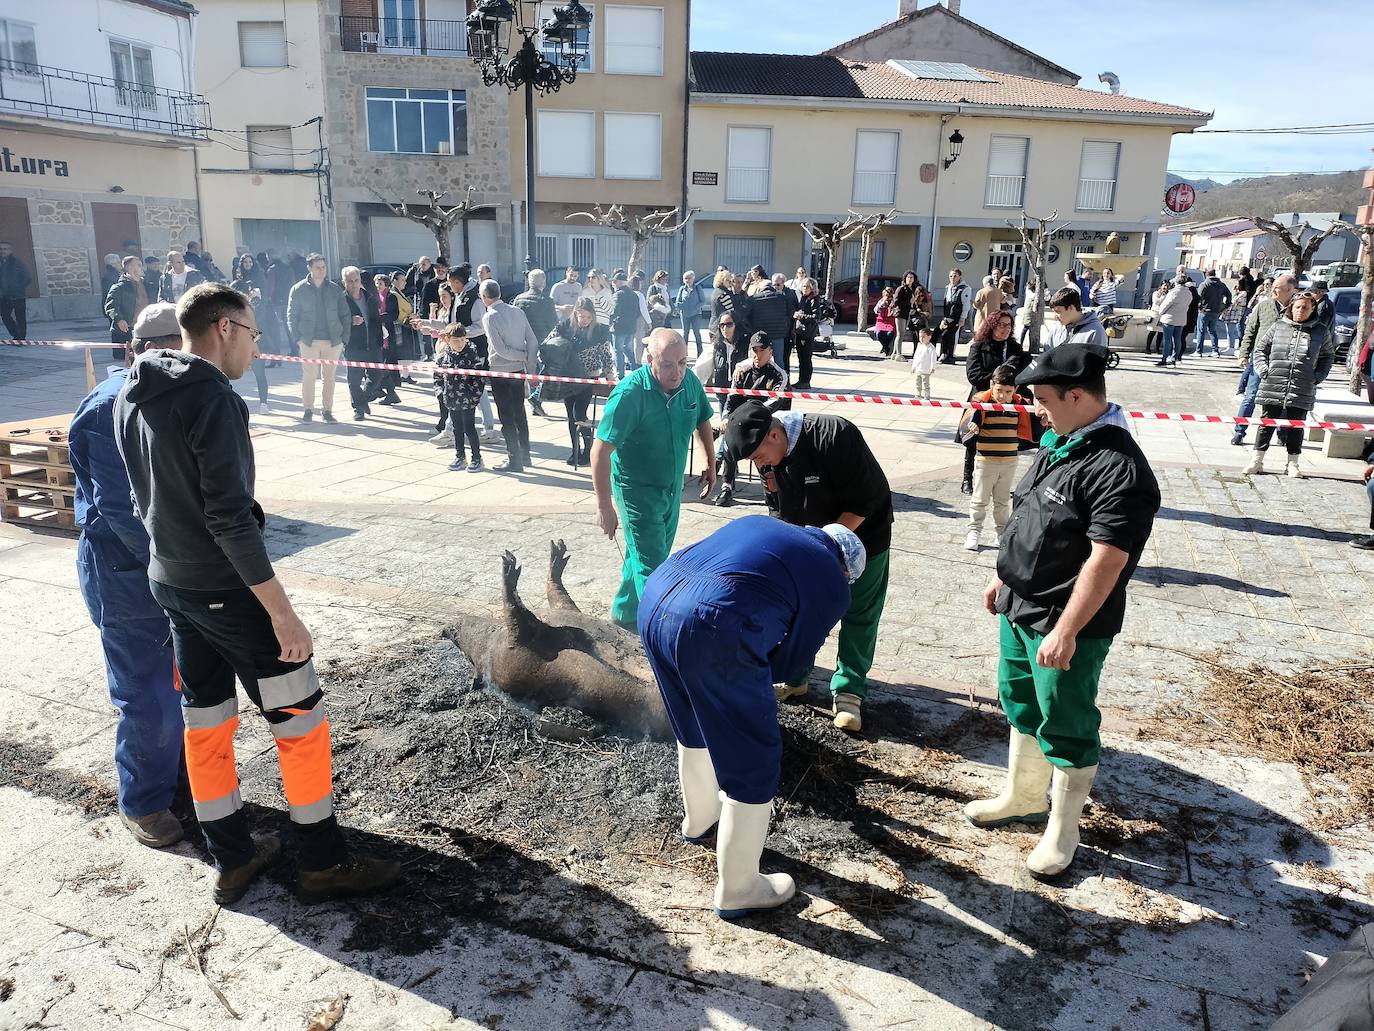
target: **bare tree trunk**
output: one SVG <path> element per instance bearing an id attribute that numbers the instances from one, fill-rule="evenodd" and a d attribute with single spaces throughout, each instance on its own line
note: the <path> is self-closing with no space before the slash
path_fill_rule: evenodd
<path id="1" fill-rule="evenodd" d="M 867 299 L 868 295 L 868 283 L 874 239 L 874 234 L 865 232 L 862 237 L 861 245 L 858 293 L 857 330 L 861 333 L 865 332 L 868 327 Z"/>
<path id="2" fill-rule="evenodd" d="M 631 234 L 632 246 L 627 273 L 630 277 L 638 270 L 643 271 L 644 256 L 647 250 L 648 237 L 640 234 Z"/>
<path id="3" fill-rule="evenodd" d="M 450 264 L 450 232 L 448 226 L 430 222 L 429 227 L 435 238 L 438 255 L 438 259 L 446 266 Z"/>
<path id="4" fill-rule="evenodd" d="M 1365 234 L 1361 301 L 1357 323 L 1356 337 L 1352 342 L 1352 351 L 1357 354 L 1374 329 L 1374 267 L 1374 230 Z"/>
<path id="5" fill-rule="evenodd" d="M 835 271 L 839 261 L 841 246 L 840 241 L 826 242 L 825 248 L 826 256 L 826 274 L 825 287 L 823 294 L 826 299 L 833 302 L 835 282 Z"/>

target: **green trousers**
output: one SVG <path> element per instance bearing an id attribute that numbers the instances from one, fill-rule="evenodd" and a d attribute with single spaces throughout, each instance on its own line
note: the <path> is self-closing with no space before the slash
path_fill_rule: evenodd
<path id="1" fill-rule="evenodd" d="M 1069 670 L 1045 669 L 1034 661 L 1040 644 L 1046 635 L 1016 624 L 1001 616 L 998 678 L 999 700 L 1012 727 L 1022 734 L 1035 736 L 1049 762 L 1063 768 L 1081 768 L 1097 765 L 1100 752 L 1100 712 L 1095 702 L 1102 669 L 1114 638 L 1078 638 Z"/>
<path id="2" fill-rule="evenodd" d="M 851 603 L 840 623 L 836 669 L 831 682 L 832 694 L 847 693 L 864 698 L 867 692 L 867 676 L 872 667 L 877 643 L 879 623 L 885 603 L 889 576 L 889 550 L 868 558 L 863 575 L 851 586 Z"/>
<path id="3" fill-rule="evenodd" d="M 612 477 L 612 491 L 623 529 L 625 553 L 622 569 L 622 580 L 611 603 L 610 614 L 613 621 L 631 628 L 636 628 L 638 608 L 645 581 L 654 570 L 665 561 L 670 553 L 679 521 L 681 486 L 680 478 L 675 488 L 659 488 L 619 483 Z"/>

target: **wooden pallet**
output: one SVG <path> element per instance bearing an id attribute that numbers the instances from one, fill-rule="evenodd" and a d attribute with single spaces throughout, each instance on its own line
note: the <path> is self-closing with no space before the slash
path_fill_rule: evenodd
<path id="1" fill-rule="evenodd" d="M 0 510 L 0 521 L 40 527 L 55 527 L 70 530 L 76 530 L 74 506 L 75 480 L 70 461 L 66 429 L 72 419 L 68 414 L 40 419 L 0 424 Z"/>

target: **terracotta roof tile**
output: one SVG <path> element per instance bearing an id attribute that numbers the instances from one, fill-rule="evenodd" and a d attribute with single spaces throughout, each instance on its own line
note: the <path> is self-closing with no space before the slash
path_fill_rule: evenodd
<path id="1" fill-rule="evenodd" d="M 991 81 L 979 82 L 914 78 L 887 64 L 852 61 L 830 56 L 695 52 L 691 53 L 692 89 L 698 93 L 833 99 L 907 101 L 948 105 L 987 106 L 1129 115 L 1152 115 L 1208 121 L 1209 113 L 1127 95 L 1087 89 L 983 69 L 974 69 Z"/>

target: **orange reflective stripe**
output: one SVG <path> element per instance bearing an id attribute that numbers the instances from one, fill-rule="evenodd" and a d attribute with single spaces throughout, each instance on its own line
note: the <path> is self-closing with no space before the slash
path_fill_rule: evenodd
<path id="1" fill-rule="evenodd" d="M 186 728 L 185 733 L 185 756 L 189 782 L 193 799 L 198 802 L 208 802 L 224 797 L 237 789 L 238 783 L 234 745 L 234 736 L 239 724 L 239 717 L 235 714 L 216 726 L 205 728 Z"/>
<path id="2" fill-rule="evenodd" d="M 328 720 L 324 721 L 300 738 L 277 738 L 278 755 L 285 795 L 292 806 L 310 806 L 332 793 L 331 743 Z"/>
<path id="3" fill-rule="evenodd" d="M 182 692 L 182 683 L 178 667 L 174 660 L 173 665 L 173 678 L 174 690 L 179 693 Z"/>

